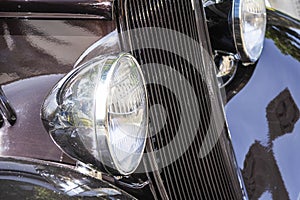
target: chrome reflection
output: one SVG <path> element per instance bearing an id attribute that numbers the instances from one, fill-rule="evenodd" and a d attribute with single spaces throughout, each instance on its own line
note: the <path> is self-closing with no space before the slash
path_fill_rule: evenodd
<path id="1" fill-rule="evenodd" d="M 210 6 L 216 4 L 222 3 L 224 1 L 222 0 L 202 0 L 203 6 L 205 7 Z"/>
<path id="2" fill-rule="evenodd" d="M 16 123 L 17 117 L 15 110 L 13 109 L 4 93 L 1 87 L 0 88 L 0 110 L 3 114 L 7 120 L 10 124 L 12 126 Z M 0 128 L 1 126 L 1 120 L 2 122 L 3 120 L 3 118 L 1 115 L 2 119 L 0 119 Z"/>
<path id="3" fill-rule="evenodd" d="M 299 21 L 298 21 L 294 19 L 277 12 L 270 10 L 268 10 L 268 18 L 270 22 L 266 32 L 266 38 L 272 39 L 279 50 L 284 54 L 289 55 L 295 59 L 300 62 L 300 32 L 299 30 L 300 26 Z"/>
<path id="4" fill-rule="evenodd" d="M 215 54 L 214 59 L 217 69 L 217 78 L 219 83 L 218 83 L 220 88 L 224 87 L 230 83 L 234 77 L 236 73 L 238 65 L 238 60 L 237 56 L 231 53 L 226 52 L 222 51 L 215 51 Z"/>
<path id="5" fill-rule="evenodd" d="M 148 119 L 147 97 L 144 79 L 139 65 L 132 55 L 125 53 L 114 55 L 100 56 L 91 60 L 70 72 L 55 85 L 45 100 L 41 111 L 41 115 L 44 126 L 51 137 L 59 147 L 71 157 L 84 163 L 92 165 L 99 170 L 119 175 L 119 174 L 126 175 L 133 173 L 141 161 L 145 145 L 147 135 Z"/>
<path id="6" fill-rule="evenodd" d="M 108 186 L 97 187 L 98 184 L 93 183 L 93 181 L 88 180 L 81 177 L 81 175 L 73 174 L 64 172 L 60 173 L 56 172 L 58 171 L 52 171 L 54 170 L 49 167 L 43 167 L 37 166 L 36 171 L 58 190 L 62 192 L 68 196 L 80 196 L 93 197 L 108 196 L 112 196 L 121 195 L 121 192 L 113 188 L 109 188 Z"/>
<path id="7" fill-rule="evenodd" d="M 0 112 L 0 128 L 3 126 L 4 122 L 4 120 L 2 114 Z"/>
<path id="8" fill-rule="evenodd" d="M 1 198 L 4 194 L 6 199 L 67 199 L 65 200 L 74 199 L 97 199 L 101 198 L 110 199 L 135 199 L 135 198 L 103 180 L 97 179 L 87 175 L 82 174 L 74 170 L 73 166 L 61 165 L 55 163 L 31 159 L 11 158 L 0 158 L 0 190 L 6 193 L 0 193 Z"/>

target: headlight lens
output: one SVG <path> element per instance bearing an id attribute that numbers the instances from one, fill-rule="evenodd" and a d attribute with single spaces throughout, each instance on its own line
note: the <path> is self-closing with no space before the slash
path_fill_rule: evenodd
<path id="1" fill-rule="evenodd" d="M 243 62 L 248 62 L 252 63 L 258 60 L 262 52 L 265 33 L 266 27 L 266 9 L 264 0 L 234 0 L 233 9 L 233 26 L 235 42 L 238 53 L 240 57 Z"/>
<path id="2" fill-rule="evenodd" d="M 119 170 L 125 172 L 134 170 L 140 160 L 140 155 L 143 153 L 147 128 L 147 117 L 146 113 L 147 109 L 146 102 L 146 94 L 143 80 L 139 70 L 136 66 L 136 62 L 133 62 L 132 57 L 125 56 L 125 57 L 120 58 L 113 75 L 110 86 L 107 105 L 108 121 L 108 129 L 109 147 L 114 161 Z"/>
<path id="3" fill-rule="evenodd" d="M 145 84 L 141 71 L 137 62 L 130 54 L 121 54 L 117 56 L 104 56 L 96 58 L 81 66 L 71 72 L 56 85 L 45 101 L 42 110 L 42 118 L 46 128 L 56 143 L 68 154 L 72 157 L 115 174 L 121 174 L 126 175 L 132 173 L 137 167 L 141 159 L 145 145 L 147 134 L 147 100 Z"/>

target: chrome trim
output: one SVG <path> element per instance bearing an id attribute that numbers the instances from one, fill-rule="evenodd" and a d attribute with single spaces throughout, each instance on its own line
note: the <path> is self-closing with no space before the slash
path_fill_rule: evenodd
<path id="1" fill-rule="evenodd" d="M 66 13 L 42 13 L 24 12 L 0 12 L 0 18 L 9 18 L 28 19 L 99 19 L 106 19 L 105 17 L 97 15 L 89 14 L 84 14 Z"/>
<path id="2" fill-rule="evenodd" d="M 79 161 L 76 162 L 75 170 L 81 173 L 89 176 L 99 180 L 103 180 L 102 173 L 102 172 L 96 170 L 90 166 L 86 164 Z"/>
<path id="3" fill-rule="evenodd" d="M 222 51 L 216 50 L 214 55 L 216 67 L 217 67 L 217 73 L 216 73 L 218 81 L 219 87 L 222 88 L 228 85 L 234 78 L 237 70 L 238 64 L 239 59 L 237 54 L 233 54 L 229 52 Z"/>
<path id="4" fill-rule="evenodd" d="M 0 128 L 3 126 L 4 122 L 4 120 L 2 114 L 0 112 Z"/>
<path id="5" fill-rule="evenodd" d="M 13 109 L 4 93 L 1 87 L 0 88 L 0 112 L 1 110 L 3 114 L 7 120 L 10 124 L 12 126 L 16 123 L 17 117 L 15 110 Z"/>
<path id="6" fill-rule="evenodd" d="M 41 0 L 11 0 L 7 1 L 0 1 L 0 12 L 16 13 L 16 15 L 21 14 L 19 17 L 23 14 L 28 15 L 25 13 L 36 13 L 41 16 L 44 13 L 53 13 L 53 15 L 58 13 L 65 14 L 79 14 L 86 15 L 84 14 L 93 15 L 97 15 L 108 20 L 112 19 L 113 0 L 100 0 L 102 1 L 96 0 L 47 0 L 49 1 Z"/>
<path id="7" fill-rule="evenodd" d="M 241 20 L 240 22 L 241 15 L 240 0 L 233 0 L 232 7 L 232 25 L 233 35 L 235 46 L 239 56 L 240 56 L 239 59 L 244 60 L 250 60 L 250 58 L 246 55 L 244 47 L 242 42 L 241 25 Z"/>
<path id="8" fill-rule="evenodd" d="M 126 182 L 122 180 L 127 177 L 120 176 L 122 177 L 116 176 L 114 176 L 114 180 L 116 184 L 127 188 L 128 188 L 136 190 L 137 189 L 142 189 L 149 185 L 150 181 L 149 180 L 141 182 L 142 183 L 132 181 Z"/>
<path id="9" fill-rule="evenodd" d="M 202 0 L 203 6 L 204 8 L 212 5 L 223 3 L 223 0 Z"/>
<path id="10" fill-rule="evenodd" d="M 103 179 L 96 178 L 78 171 L 75 166 L 52 162 L 29 158 L 10 156 L 2 156 L 0 159 L 0 180 L 13 180 L 22 181 L 34 184 L 65 195 L 66 196 L 71 196 L 81 198 L 89 197 L 93 199 L 95 198 L 114 199 L 137 199 L 125 191 L 115 186 Z"/>

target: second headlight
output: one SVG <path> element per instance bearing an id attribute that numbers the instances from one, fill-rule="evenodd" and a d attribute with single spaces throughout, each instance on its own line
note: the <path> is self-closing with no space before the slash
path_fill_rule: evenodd
<path id="1" fill-rule="evenodd" d="M 253 63 L 258 60 L 261 54 L 263 47 L 264 40 L 266 28 L 266 9 L 264 0 L 233 0 L 233 8 L 232 12 L 233 20 L 233 28 L 235 43 L 237 50 L 241 60 L 245 63 Z"/>

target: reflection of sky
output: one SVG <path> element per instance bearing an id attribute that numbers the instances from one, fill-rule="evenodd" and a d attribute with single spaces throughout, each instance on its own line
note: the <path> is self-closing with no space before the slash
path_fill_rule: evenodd
<path id="1" fill-rule="evenodd" d="M 268 200 L 272 199 L 272 195 L 269 191 L 265 191 L 260 198 L 262 200 Z"/>
<path id="2" fill-rule="evenodd" d="M 240 168 L 243 168 L 243 163 L 248 150 L 255 140 L 260 140 L 264 145 L 268 140 L 268 126 L 266 116 L 266 108 L 270 101 L 274 99 L 281 91 L 288 87 L 297 105 L 300 110 L 300 64 L 296 60 L 289 56 L 283 56 L 271 40 L 266 40 L 263 54 L 250 81 L 242 91 L 227 104 L 226 111 L 228 122 L 232 137 L 234 147 L 237 157 L 237 161 Z M 300 140 L 300 119 L 296 124 L 292 134 L 288 134 L 278 138 L 274 141 L 274 145 L 273 149 L 275 157 L 291 199 L 296 199 L 300 191 Z M 267 194 L 264 194 L 262 199 L 269 199 Z"/>

